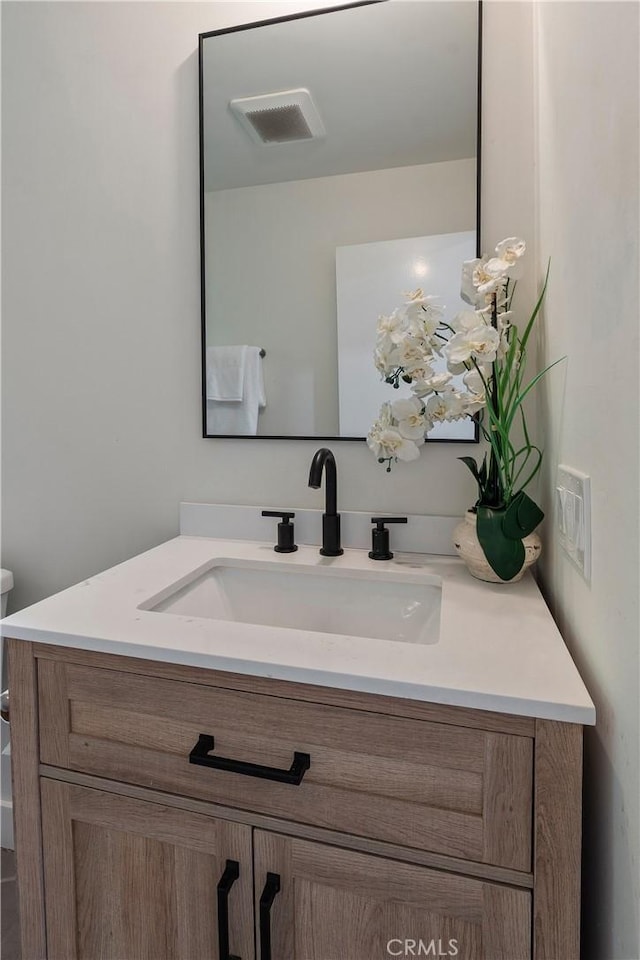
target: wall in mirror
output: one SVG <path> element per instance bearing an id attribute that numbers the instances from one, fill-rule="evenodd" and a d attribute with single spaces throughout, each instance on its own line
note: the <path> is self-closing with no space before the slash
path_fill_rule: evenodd
<path id="1" fill-rule="evenodd" d="M 300 437 L 326 439 L 363 439 L 383 400 L 401 395 L 382 383 L 372 361 L 377 318 L 402 303 L 404 293 L 417 287 L 440 297 L 449 318 L 463 308 L 457 287 L 462 260 L 475 256 L 478 241 L 478 60 L 479 4 L 473 0 L 386 0 L 201 35 L 200 41 L 201 123 L 201 215 L 203 423 L 205 436 Z M 472 441 L 478 435 L 473 421 L 439 425 L 428 439 Z"/>

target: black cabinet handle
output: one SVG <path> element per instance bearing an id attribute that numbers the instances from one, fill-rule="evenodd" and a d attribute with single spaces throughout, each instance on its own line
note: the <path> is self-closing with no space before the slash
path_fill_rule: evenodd
<path id="1" fill-rule="evenodd" d="M 217 886 L 218 930 L 219 960 L 241 960 L 240 957 L 230 954 L 229 949 L 228 897 L 234 883 L 239 877 L 239 862 L 227 859 L 225 869 Z"/>
<path id="2" fill-rule="evenodd" d="M 310 754 L 295 752 L 290 768 L 286 770 L 219 756 L 210 756 L 208 752 L 214 749 L 214 736 L 200 734 L 198 741 L 189 754 L 189 763 L 260 778 L 295 785 L 300 784 L 306 771 L 311 767 Z"/>
<path id="3" fill-rule="evenodd" d="M 266 878 L 265 885 L 259 901 L 260 958 L 260 960 L 271 960 L 271 930 L 270 913 L 275 897 L 281 890 L 280 876 L 274 873 L 268 872 Z"/>

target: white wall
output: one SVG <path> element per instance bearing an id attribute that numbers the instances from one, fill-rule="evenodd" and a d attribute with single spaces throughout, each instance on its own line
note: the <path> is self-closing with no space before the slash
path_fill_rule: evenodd
<path id="1" fill-rule="evenodd" d="M 473 159 L 340 175 L 218 191 L 206 195 L 207 323 L 208 344 L 252 343 L 266 349 L 264 370 L 267 406 L 259 418 L 259 434 L 338 435 L 339 431 L 336 305 L 336 246 L 470 230 L 475 224 L 476 163 Z M 371 315 L 368 355 L 372 356 L 376 320 L 383 306 Z M 238 292 L 249 288 L 252 302 L 248 310 L 247 297 Z"/>
<path id="2" fill-rule="evenodd" d="M 639 433 L 639 289 L 638 278 L 639 6 L 635 3 L 597 2 L 540 3 L 537 13 L 537 35 L 539 246 L 540 269 L 551 256 L 551 279 L 546 305 L 541 353 L 546 362 L 566 354 L 569 361 L 547 381 L 541 396 L 541 417 L 547 426 L 544 494 L 549 517 L 544 533 L 543 584 L 556 617 L 595 702 L 599 716 L 596 730 L 587 730 L 585 760 L 584 956 L 596 960 L 636 960 L 640 957 L 639 918 L 640 885 L 639 682 Z M 553 492 L 557 462 L 573 465 L 592 476 L 592 583 L 587 585 L 559 547 L 555 525 Z"/>
<path id="3" fill-rule="evenodd" d="M 313 442 L 217 441 L 200 439 L 200 406 L 197 43 L 197 32 L 325 4 L 308 2 L 158 3 L 3 3 L 3 130 L 3 564 L 15 570 L 16 588 L 9 605 L 12 611 L 176 534 L 179 499 L 291 506 L 320 506 L 322 493 L 307 489 L 308 464 L 317 445 Z M 335 444 L 343 509 L 460 515 L 474 497 L 473 479 L 455 458 L 476 448 L 431 445 L 419 462 L 386 475 L 363 444 Z M 513 224 L 502 198 L 505 179 L 517 195 L 520 173 L 491 142 L 493 129 L 503 125 L 501 102 L 488 89 L 485 117 L 488 156 L 495 165 L 485 222 L 493 243 Z M 513 37 L 513 20 L 522 17 L 517 4 L 498 5 L 515 8 L 488 24 L 488 60 L 509 60 L 504 41 Z M 521 61 L 515 56 L 508 96 L 518 89 Z M 488 82 L 503 86 L 502 74 L 489 70 Z"/>

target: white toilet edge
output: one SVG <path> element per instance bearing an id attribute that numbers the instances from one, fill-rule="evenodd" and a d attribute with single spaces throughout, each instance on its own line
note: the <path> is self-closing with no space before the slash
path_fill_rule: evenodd
<path id="1" fill-rule="evenodd" d="M 12 589 L 14 584 L 13 575 L 11 571 L 4 569 L 0 569 L 0 594 L 4 595 Z"/>

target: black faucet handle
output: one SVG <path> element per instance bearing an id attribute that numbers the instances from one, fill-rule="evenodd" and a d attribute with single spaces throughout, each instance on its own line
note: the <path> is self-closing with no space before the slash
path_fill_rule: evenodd
<path id="1" fill-rule="evenodd" d="M 372 517 L 371 522 L 376 524 L 376 528 L 372 530 L 372 549 L 367 556 L 374 560 L 388 560 L 393 558 L 393 554 L 389 548 L 389 531 L 386 529 L 385 524 L 394 523 L 408 523 L 408 517 Z"/>
<path id="2" fill-rule="evenodd" d="M 406 524 L 408 521 L 408 517 L 371 517 L 371 523 L 377 524 L 377 530 L 383 530 L 385 524 L 392 523 L 402 523 Z"/>
<path id="3" fill-rule="evenodd" d="M 284 523 L 287 523 L 296 516 L 294 512 L 278 511 L 266 510 L 262 510 L 262 516 L 265 517 L 281 518 Z"/>
<path id="4" fill-rule="evenodd" d="M 262 516 L 267 517 L 280 518 L 281 521 L 278 525 L 278 542 L 274 549 L 275 552 L 282 553 L 289 553 L 297 551 L 298 547 L 294 541 L 294 525 L 290 522 L 295 516 L 295 512 L 262 510 Z"/>

